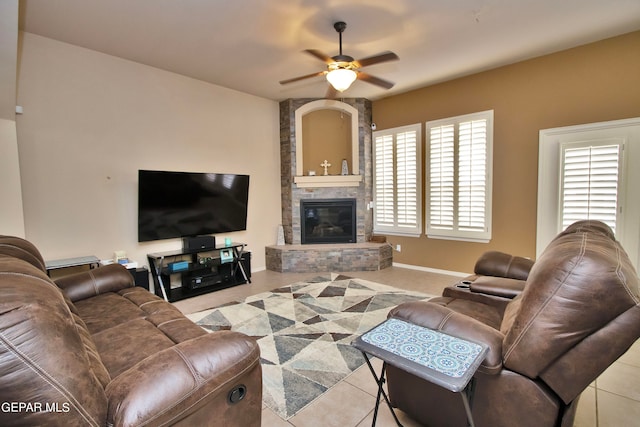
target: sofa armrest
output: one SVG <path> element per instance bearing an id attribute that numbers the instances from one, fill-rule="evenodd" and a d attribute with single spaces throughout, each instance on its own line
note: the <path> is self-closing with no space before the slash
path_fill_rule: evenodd
<path id="1" fill-rule="evenodd" d="M 522 280 L 526 280 L 533 265 L 534 261 L 530 259 L 497 251 L 487 251 L 477 261 L 474 268 L 475 274 L 479 275 L 501 277 Z"/>
<path id="2" fill-rule="evenodd" d="M 447 307 L 423 301 L 415 301 L 401 304 L 389 312 L 388 317 L 395 317 L 417 325 L 449 334 L 453 336 L 474 342 L 487 345 L 488 349 L 487 355 L 479 368 L 481 372 L 494 375 L 502 370 L 502 344 L 505 336 L 495 329 L 473 318 L 456 312 Z"/>
<path id="3" fill-rule="evenodd" d="M 512 299 L 522 293 L 525 287 L 526 281 L 522 280 L 502 277 L 486 276 L 480 276 L 471 282 L 470 287 L 471 292 L 478 293 Z"/>
<path id="4" fill-rule="evenodd" d="M 83 272 L 59 278 L 55 282 L 58 287 L 62 289 L 63 293 L 73 302 L 109 292 L 116 292 L 134 286 L 133 276 L 122 265 L 116 264 L 110 264 Z"/>
<path id="5" fill-rule="evenodd" d="M 107 425 L 119 426 L 142 425 L 171 425 L 180 421 L 185 425 L 209 425 L 214 419 L 219 425 L 260 426 L 262 403 L 262 379 L 259 348 L 255 340 L 243 334 L 229 331 L 218 331 L 186 341 L 146 358 L 118 376 L 107 386 L 108 410 Z M 235 403 L 230 400 L 232 393 L 239 400 Z"/>

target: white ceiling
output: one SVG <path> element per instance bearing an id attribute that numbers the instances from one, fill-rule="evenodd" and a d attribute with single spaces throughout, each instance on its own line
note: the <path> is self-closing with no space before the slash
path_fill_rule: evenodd
<path id="1" fill-rule="evenodd" d="M 109 54 L 251 94 L 275 100 L 324 96 L 327 88 L 326 79 L 319 77 L 283 86 L 278 81 L 326 69 L 324 63 L 302 51 L 306 49 L 318 49 L 332 56 L 338 54 L 338 35 L 333 28 L 334 21 L 346 21 L 347 28 L 343 36 L 343 53 L 358 59 L 391 50 L 398 54 L 401 60 L 367 67 L 363 71 L 396 83 L 392 89 L 385 90 L 361 81 L 356 82 L 343 96 L 375 99 L 640 29 L 640 0 L 20 0 L 20 27 L 25 31 Z"/>

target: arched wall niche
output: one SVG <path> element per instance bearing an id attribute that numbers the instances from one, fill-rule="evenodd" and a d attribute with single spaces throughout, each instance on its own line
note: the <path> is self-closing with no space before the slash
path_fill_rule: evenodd
<path id="1" fill-rule="evenodd" d="M 359 160 L 360 155 L 359 151 L 358 116 L 358 110 L 349 104 L 336 100 L 321 99 L 304 104 L 295 110 L 295 136 L 296 168 L 294 181 L 300 186 L 322 186 L 327 185 L 336 186 L 347 185 L 345 186 L 358 185 L 361 180 Z M 308 114 L 323 110 L 334 110 L 350 117 L 350 141 L 345 139 L 344 144 L 351 145 L 350 158 L 347 157 L 349 175 L 341 175 L 341 159 L 331 159 L 333 173 L 328 176 L 323 175 L 324 170 L 318 165 L 309 166 L 304 164 L 305 142 L 303 120 Z M 317 145 L 318 138 L 307 138 L 307 143 L 312 142 Z M 308 176 L 308 169 L 316 170 L 316 176 Z"/>

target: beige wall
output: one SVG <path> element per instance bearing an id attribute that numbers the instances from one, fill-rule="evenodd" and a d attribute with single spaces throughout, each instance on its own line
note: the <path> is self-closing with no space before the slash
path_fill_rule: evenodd
<path id="1" fill-rule="evenodd" d="M 18 26 L 18 0 L 4 0 L 0 2 L 0 119 L 5 119 L 14 120 L 15 112 L 17 56 Z"/>
<path id="2" fill-rule="evenodd" d="M 20 173 L 18 159 L 18 147 L 15 121 L 0 118 L 0 200 L 2 200 L 2 206 L 0 209 L 0 234 L 25 237 L 25 227 L 23 214 L 21 184 L 20 179 Z"/>
<path id="3" fill-rule="evenodd" d="M 18 0 L 5 0 L 0 2 L 0 200 L 2 200 L 2 207 L 0 211 L 0 234 L 14 235 L 23 237 L 25 233 L 23 215 L 16 128 L 15 116 L 16 96 L 16 78 L 18 58 Z"/>
<path id="4" fill-rule="evenodd" d="M 146 253 L 180 248 L 182 243 L 177 239 L 139 244 L 137 240 L 137 170 L 144 169 L 249 174 L 251 178 L 247 231 L 218 236 L 246 242 L 253 255 L 252 269 L 264 269 L 264 246 L 275 243 L 277 226 L 281 222 L 279 162 L 279 112 L 277 103 L 107 55 L 27 33 L 23 37 L 18 86 L 18 100 L 25 112 L 16 120 L 23 191 L 26 236 L 38 246 L 46 259 L 52 259 L 93 254 L 101 258 L 112 258 L 114 250 L 125 250 L 131 259 L 146 264 Z"/>
<path id="5" fill-rule="evenodd" d="M 535 258 L 536 225 L 538 136 L 541 129 L 635 117 L 640 116 L 640 31 L 596 43 L 477 74 L 373 102 L 373 119 L 379 130 L 417 123 L 490 109 L 494 109 L 493 239 L 487 244 L 417 238 L 401 238 L 391 236 L 387 239 L 395 245 L 401 243 L 402 253 L 394 252 L 394 262 L 469 273 L 480 254 L 488 250 L 500 250 Z"/>

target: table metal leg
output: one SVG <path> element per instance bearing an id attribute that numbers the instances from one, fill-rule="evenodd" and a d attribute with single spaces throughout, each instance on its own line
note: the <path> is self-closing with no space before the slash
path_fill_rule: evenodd
<path id="1" fill-rule="evenodd" d="M 472 377 L 466 387 L 460 392 L 463 402 L 464 407 L 468 422 L 468 427 L 475 427 L 474 423 L 471 409 L 473 393 L 475 378 Z"/>
<path id="2" fill-rule="evenodd" d="M 376 374 L 368 356 L 365 352 L 362 352 L 366 362 L 378 386 L 375 408 L 373 414 L 372 427 L 375 427 L 377 420 L 377 416 L 379 408 L 380 402 L 380 397 L 383 396 L 393 416 L 396 423 L 398 427 L 403 427 L 396 415 L 394 410 L 386 393 L 383 388 L 385 382 L 386 368 L 387 364 L 383 361 L 382 369 L 379 377 L 377 374 Z"/>
<path id="3" fill-rule="evenodd" d="M 236 268 L 233 270 L 234 276 L 236 271 L 239 268 L 244 279 L 246 283 L 251 283 L 251 280 L 247 275 L 242 264 L 241 259 L 244 252 L 244 245 L 239 249 L 238 250 L 235 246 L 233 249 L 236 261 L 237 261 Z"/>
<path id="4" fill-rule="evenodd" d="M 159 286 L 161 294 L 164 300 L 168 302 L 168 298 L 161 275 L 163 262 L 164 262 L 164 257 L 162 257 L 159 262 L 151 258 L 148 258 L 149 262 L 149 266 L 155 271 L 155 274 L 151 276 L 154 278 L 154 287 Z M 157 296 L 157 290 L 154 289 L 154 291 Z"/>

